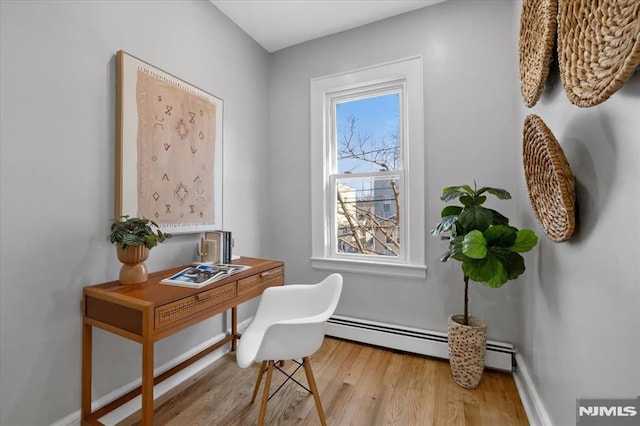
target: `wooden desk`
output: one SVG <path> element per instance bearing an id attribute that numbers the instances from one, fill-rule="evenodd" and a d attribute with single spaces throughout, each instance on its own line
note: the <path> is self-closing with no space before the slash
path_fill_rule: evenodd
<path id="1" fill-rule="evenodd" d="M 153 386 L 227 343 L 231 342 L 231 349 L 235 350 L 239 335 L 237 329 L 237 305 L 260 295 L 266 287 L 284 284 L 284 262 L 250 258 L 241 258 L 233 263 L 251 265 L 249 269 L 199 289 L 194 289 L 159 284 L 160 280 L 181 270 L 184 266 L 150 274 L 147 282 L 133 285 L 121 285 L 116 281 L 85 287 L 83 291 L 82 382 L 81 420 L 83 425 L 101 425 L 98 419 L 139 395 L 142 394 L 142 425 L 153 425 Z M 91 409 L 92 393 L 92 327 L 98 327 L 142 344 L 142 385 L 92 413 Z M 219 341 L 167 371 L 154 378 L 154 343 L 173 334 L 231 308 L 231 332 Z"/>

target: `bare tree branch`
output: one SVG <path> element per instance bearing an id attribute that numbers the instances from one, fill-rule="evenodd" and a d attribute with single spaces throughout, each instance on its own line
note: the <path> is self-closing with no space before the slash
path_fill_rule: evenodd
<path id="1" fill-rule="evenodd" d="M 396 180 L 390 177 L 389 179 L 391 194 L 395 209 L 392 217 L 386 217 L 376 214 L 376 204 L 384 201 L 356 197 L 352 200 L 346 201 L 339 190 L 337 195 L 339 208 L 338 212 L 344 219 L 341 229 L 346 232 L 338 237 L 339 241 L 356 252 L 366 254 L 392 255 L 397 256 L 400 248 L 399 235 L 399 214 L 400 210 L 399 191 Z M 345 121 L 339 125 L 338 160 L 351 159 L 372 164 L 379 171 L 391 171 L 397 169 L 400 159 L 400 153 L 397 132 L 382 137 L 378 140 L 374 140 L 371 132 L 360 132 L 357 125 L 358 118 L 351 114 Z M 348 172 L 353 172 L 356 166 Z"/>

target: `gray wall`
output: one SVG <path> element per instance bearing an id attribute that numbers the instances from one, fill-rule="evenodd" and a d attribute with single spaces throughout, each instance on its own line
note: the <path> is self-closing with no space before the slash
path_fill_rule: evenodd
<path id="1" fill-rule="evenodd" d="M 518 63 L 518 35 L 521 2 L 489 1 L 450 1 L 424 9 L 273 53 L 270 82 L 272 160 L 271 220 L 274 255 L 287 261 L 288 281 L 315 281 L 325 273 L 309 268 L 311 250 L 309 182 L 309 79 L 418 54 L 424 55 L 427 204 L 427 225 L 429 229 L 437 222 L 442 204 L 438 199 L 442 186 L 471 182 L 507 188 L 515 200 L 492 205 L 504 211 L 516 226 L 536 230 L 541 244 L 526 256 L 527 272 L 519 279 L 498 290 L 472 285 L 471 312 L 488 321 L 490 338 L 516 343 L 553 425 L 574 424 L 576 397 L 634 397 L 640 393 L 640 368 L 636 362 L 640 347 L 640 327 L 635 319 L 640 300 L 640 289 L 635 269 L 640 259 L 640 247 L 635 241 L 640 235 L 640 120 L 640 73 L 636 73 L 617 94 L 600 106 L 585 110 L 571 105 L 564 94 L 556 65 L 541 101 L 531 110 L 525 109 L 520 93 Z M 461 278 L 458 263 L 442 264 L 437 261 L 445 247 L 433 237 L 427 240 L 427 281 L 379 278 L 347 274 L 338 314 L 443 331 L 448 314 L 462 310 Z M 523 119 L 531 111 L 543 117 L 564 148 L 578 183 L 579 225 L 573 240 L 559 245 L 548 240 L 532 213 L 523 176 L 521 149 Z M 293 199 L 302 201 L 296 211 L 278 208 Z"/>
<path id="2" fill-rule="evenodd" d="M 235 233 L 237 253 L 265 257 L 263 230 L 267 224 L 262 210 L 268 199 L 268 147 L 267 142 L 268 54 L 207 1 L 38 1 L 22 2 L 2 0 L 1 7 L 1 220 L 1 395 L 0 424 L 33 426 L 52 423 L 80 408 L 81 319 L 80 304 L 82 286 L 117 279 L 119 264 L 108 240 L 109 222 L 114 210 L 115 118 L 115 51 L 122 49 L 224 99 L 224 226 Z M 94 332 L 94 399 L 134 381 L 140 374 L 140 345 L 100 331 Z M 219 317 L 156 344 L 157 367 L 222 331 L 223 322 Z M 147 264 L 152 271 L 193 261 L 196 236 L 180 236 L 154 249 Z"/>
<path id="3" fill-rule="evenodd" d="M 522 101 L 518 123 L 521 128 L 525 116 L 532 112 L 542 118 L 558 140 L 569 162 L 577 184 L 578 226 L 573 238 L 563 243 L 554 243 L 542 233 L 539 248 L 522 285 L 521 312 L 521 333 L 518 339 L 518 346 L 554 425 L 574 424 L 576 398 L 634 398 L 640 395 L 640 324 L 637 319 L 640 302 L 638 267 L 640 260 L 640 167 L 640 73 L 636 72 L 617 93 L 600 105 L 589 108 L 579 108 L 569 102 L 560 80 L 557 61 L 553 62 L 549 80 L 540 100 L 532 109 L 526 109 Z M 520 197 L 518 206 L 520 222 L 537 227 L 528 199 Z"/>
<path id="4" fill-rule="evenodd" d="M 493 203 L 518 225 L 538 231 L 540 247 L 527 255 L 527 273 L 498 291 L 474 284 L 471 295 L 471 312 L 489 321 L 489 338 L 516 342 L 554 424 L 573 424 L 576 397 L 634 396 L 639 394 L 640 371 L 635 358 L 640 351 L 638 321 L 634 321 L 640 296 L 634 268 L 640 259 L 640 189 L 640 125 L 637 119 L 640 102 L 640 74 L 636 74 L 616 95 L 598 107 L 583 110 L 568 103 L 557 76 L 533 110 L 525 110 L 520 96 L 517 63 L 517 29 L 521 2 L 487 1 L 452 1 L 280 51 L 269 56 L 207 2 L 20 2 L 0 1 L 1 58 L 1 264 L 0 268 L 1 392 L 0 425 L 48 425 L 79 408 L 80 396 L 80 298 L 82 286 L 116 278 L 119 265 L 106 237 L 113 210 L 115 93 L 115 51 L 122 49 L 225 99 L 225 189 L 225 204 L 225 227 L 234 231 L 239 253 L 280 258 L 287 262 L 287 281 L 313 282 L 327 273 L 310 269 L 309 79 L 418 54 L 424 55 L 427 200 L 427 228 L 436 224 L 442 204 L 437 198 L 443 186 L 477 180 L 479 184 L 506 187 L 515 201 Z M 462 310 L 461 275 L 458 263 L 438 263 L 444 244 L 431 236 L 427 239 L 427 280 L 395 280 L 347 274 L 339 314 L 444 331 L 447 315 Z M 560 140 L 578 181 L 579 227 L 572 241 L 556 245 L 546 238 L 533 217 L 526 192 L 521 163 L 521 129 L 524 116 L 531 111 L 541 116 Z M 139 345 L 96 330 L 94 398 L 139 378 Z M 158 343 L 157 366 L 221 331 L 224 323 L 218 318 Z M 181 236 L 151 251 L 150 270 L 192 261 L 195 236 Z M 241 318 L 251 313 L 252 305 L 241 310 Z M 283 208 L 295 200 L 297 209 Z"/>
<path id="5" fill-rule="evenodd" d="M 526 197 L 525 186 L 515 178 L 520 171 L 519 146 L 518 99 L 517 42 L 513 37 L 514 6 L 512 2 L 496 1 L 471 2 L 450 1 L 356 29 L 289 48 L 273 54 L 271 63 L 270 96 L 272 156 L 271 161 L 272 206 L 270 214 L 274 255 L 287 261 L 288 281 L 310 282 L 326 275 L 326 271 L 311 270 L 309 259 L 311 255 L 309 109 L 310 79 L 416 55 L 424 55 L 425 134 L 427 190 L 426 225 L 429 230 L 438 222 L 444 203 L 438 199 L 444 186 L 476 182 L 480 185 L 506 187 L 515 198 Z M 427 235 L 427 280 L 392 279 L 367 275 L 345 274 L 345 283 L 338 313 L 343 315 L 434 330 L 446 330 L 447 315 L 462 312 L 463 298 L 462 270 L 457 262 L 443 264 L 437 261 L 446 248 L 446 243 Z M 517 281 L 497 290 L 472 284 L 470 312 L 487 320 L 491 339 L 514 342 L 517 335 Z M 516 202 L 496 201 L 493 205 L 511 217 L 516 211 Z M 294 209 L 279 208 L 293 199 L 298 207 Z"/>

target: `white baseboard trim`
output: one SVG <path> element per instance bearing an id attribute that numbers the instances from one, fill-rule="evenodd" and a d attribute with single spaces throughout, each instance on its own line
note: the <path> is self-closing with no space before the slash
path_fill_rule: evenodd
<path id="1" fill-rule="evenodd" d="M 169 378 L 154 386 L 154 400 L 200 372 L 230 351 L 228 343 L 202 358 Z M 101 422 L 107 426 L 115 425 L 140 409 L 142 397 L 138 396 L 100 419 Z M 224 337 L 226 333 L 222 333 L 210 339 L 182 354 L 154 370 L 154 377 L 166 371 L 205 349 Z M 98 409 L 141 385 L 141 378 L 115 390 L 92 402 L 92 412 Z M 51 424 L 50 426 L 79 426 L 81 422 L 81 410 L 78 410 Z M 251 318 L 238 324 L 239 331 L 245 329 L 248 325 Z"/>
<path id="2" fill-rule="evenodd" d="M 515 354 L 516 366 L 514 374 L 514 378 L 516 386 L 529 421 L 532 426 L 552 426 L 552 423 L 530 375 L 524 358 L 518 353 Z"/>
<path id="3" fill-rule="evenodd" d="M 446 359 L 449 359 L 449 351 L 446 332 L 433 331 L 341 316 L 332 316 L 328 321 L 326 333 L 327 335 L 364 343 L 425 355 Z M 485 367 L 511 372 L 513 365 L 513 356 L 515 350 L 512 344 L 488 340 L 485 355 Z"/>

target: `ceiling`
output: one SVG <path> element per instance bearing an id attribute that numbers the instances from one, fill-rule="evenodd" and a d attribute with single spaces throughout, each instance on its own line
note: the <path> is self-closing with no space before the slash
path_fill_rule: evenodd
<path id="1" fill-rule="evenodd" d="M 446 0 L 210 0 L 215 6 L 269 52 L 273 52 L 299 43 L 339 32 L 437 3 Z"/>

